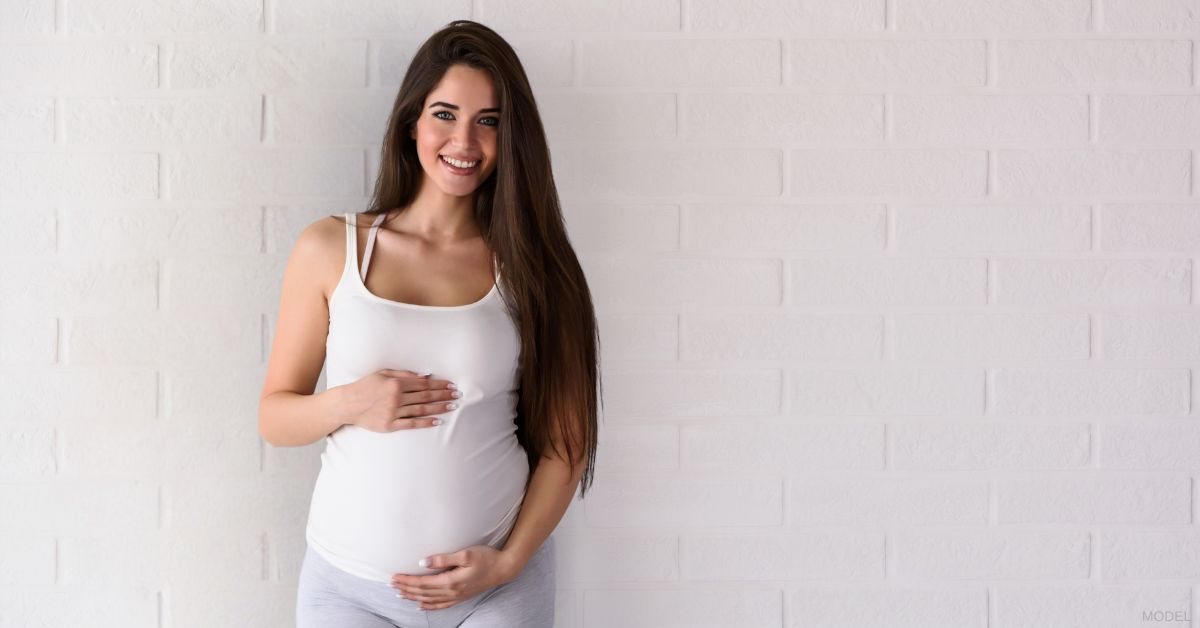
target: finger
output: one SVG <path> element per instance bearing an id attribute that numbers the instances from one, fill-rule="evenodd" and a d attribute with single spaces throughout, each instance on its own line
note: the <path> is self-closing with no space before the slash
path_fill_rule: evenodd
<path id="1" fill-rule="evenodd" d="M 416 407 L 420 408 L 422 414 L 436 415 L 449 412 L 457 407 L 457 404 L 453 401 L 441 401 L 432 403 L 422 404 Z"/>
<path id="2" fill-rule="evenodd" d="M 415 592 L 407 591 L 402 594 L 407 598 L 420 602 L 437 603 L 446 601 L 446 595 L 442 592 Z"/>
<path id="3" fill-rule="evenodd" d="M 393 419 L 391 427 L 395 430 L 413 429 L 433 427 L 440 424 L 441 420 L 435 417 L 422 417 L 418 418 L 401 418 Z"/>
<path id="4" fill-rule="evenodd" d="M 438 554 L 429 557 L 427 567 L 434 568 L 464 566 L 470 564 L 471 552 L 471 548 L 466 548 L 449 554 Z"/>
<path id="5" fill-rule="evenodd" d="M 424 589 L 431 587 L 435 587 L 448 585 L 451 581 L 451 577 L 457 577 L 453 570 L 448 570 L 434 574 L 414 575 L 399 573 L 394 574 L 391 578 L 391 584 L 397 586 L 418 587 Z"/>
<path id="6" fill-rule="evenodd" d="M 378 373 L 391 377 L 401 377 L 406 378 L 419 377 L 423 377 L 427 378 L 431 376 L 431 373 L 419 373 L 410 370 L 390 369 L 381 369 Z"/>
<path id="7" fill-rule="evenodd" d="M 442 602 L 452 598 L 452 593 L 448 590 L 437 589 L 433 590 L 417 590 L 410 587 L 399 587 L 400 593 L 403 597 L 417 601 L 426 602 Z"/>
<path id="8" fill-rule="evenodd" d="M 444 583 L 429 583 L 422 581 L 423 582 L 405 585 L 405 588 L 415 594 L 428 595 L 437 592 L 444 592 L 449 590 Z"/>
<path id="9" fill-rule="evenodd" d="M 396 379 L 401 383 L 401 390 L 404 392 L 429 391 L 441 391 L 449 388 L 450 380 L 442 379 L 435 379 L 430 377 L 410 376 Z"/>
<path id="10" fill-rule="evenodd" d="M 449 591 L 449 585 L 451 582 L 449 572 L 443 572 L 439 574 L 420 576 L 400 584 L 400 586 L 412 591 L 424 594 L 440 591 L 445 592 Z"/>
<path id="11" fill-rule="evenodd" d="M 413 419 L 430 420 L 441 414 L 449 412 L 454 409 L 458 405 L 450 406 L 455 400 L 452 399 L 448 401 L 439 401 L 427 403 L 411 403 L 397 407 L 394 411 L 391 421 Z"/>

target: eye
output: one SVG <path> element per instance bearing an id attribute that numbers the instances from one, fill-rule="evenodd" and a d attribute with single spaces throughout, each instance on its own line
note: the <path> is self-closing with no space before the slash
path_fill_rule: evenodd
<path id="1" fill-rule="evenodd" d="M 453 115 L 450 111 L 444 110 L 440 110 L 431 114 L 439 119 L 448 121 L 453 119 Z M 489 116 L 481 120 L 490 120 L 493 121 L 484 125 L 493 127 L 498 126 L 499 121 L 498 118 Z M 439 117 L 441 114 L 446 114 L 451 117 Z"/>

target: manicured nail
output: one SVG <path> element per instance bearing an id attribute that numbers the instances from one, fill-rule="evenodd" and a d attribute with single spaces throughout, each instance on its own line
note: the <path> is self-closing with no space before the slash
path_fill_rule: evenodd
<path id="1" fill-rule="evenodd" d="M 428 566 L 428 560 L 426 559 L 422 559 L 417 563 L 420 567 L 424 568 Z"/>

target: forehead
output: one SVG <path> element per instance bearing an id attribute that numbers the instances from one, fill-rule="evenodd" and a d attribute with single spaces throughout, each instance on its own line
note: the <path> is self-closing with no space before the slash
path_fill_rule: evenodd
<path id="1" fill-rule="evenodd" d="M 461 65 L 455 65 L 450 67 L 426 98 L 425 107 L 435 101 L 442 101 L 456 105 L 467 110 L 477 110 L 483 108 L 498 106 L 495 100 L 495 90 L 490 75 L 481 70 Z"/>

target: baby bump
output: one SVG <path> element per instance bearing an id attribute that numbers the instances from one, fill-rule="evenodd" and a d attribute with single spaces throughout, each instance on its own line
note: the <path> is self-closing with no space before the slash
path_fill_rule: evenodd
<path id="1" fill-rule="evenodd" d="M 436 454 L 411 448 L 384 456 L 348 452 L 330 445 L 322 456 L 322 467 L 314 489 L 309 516 L 308 536 L 329 561 L 362 577 L 386 581 L 392 573 L 428 574 L 436 571 L 419 567 L 416 562 L 430 554 L 452 552 L 475 544 L 489 544 L 499 548 L 510 531 L 523 500 L 528 474 L 526 454 L 514 437 L 478 450 L 446 448 Z"/>

